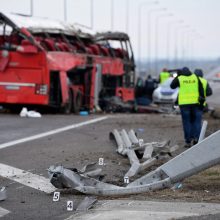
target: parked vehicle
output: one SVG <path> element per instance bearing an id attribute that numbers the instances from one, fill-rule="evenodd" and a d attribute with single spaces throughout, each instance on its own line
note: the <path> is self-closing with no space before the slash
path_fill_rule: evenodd
<path id="1" fill-rule="evenodd" d="M 178 92 L 178 88 L 176 89 L 172 89 L 171 90 L 170 85 L 172 81 L 174 79 L 170 77 L 163 83 L 158 85 L 158 87 L 154 90 L 153 95 L 153 102 L 157 104 L 175 104 L 176 100 L 177 102 Z"/>

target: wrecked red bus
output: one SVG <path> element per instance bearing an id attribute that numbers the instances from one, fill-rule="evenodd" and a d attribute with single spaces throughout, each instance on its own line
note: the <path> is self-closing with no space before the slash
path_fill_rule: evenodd
<path id="1" fill-rule="evenodd" d="M 91 111 L 98 107 L 104 90 L 108 90 L 105 81 L 105 76 L 113 76 L 121 78 L 114 86 L 114 92 L 106 92 L 107 96 L 120 96 L 122 101 L 134 101 L 134 90 L 133 86 L 134 78 L 134 64 L 132 64 L 132 71 L 128 70 L 126 60 L 112 53 L 110 49 L 100 43 L 96 36 L 90 35 L 77 30 L 71 25 L 56 21 L 31 17 L 0 13 L 0 105 L 12 108 L 20 108 L 23 106 L 40 106 L 56 108 L 65 113 L 78 112 L 82 109 Z M 127 83 L 126 76 L 132 74 L 130 78 L 130 84 Z"/>

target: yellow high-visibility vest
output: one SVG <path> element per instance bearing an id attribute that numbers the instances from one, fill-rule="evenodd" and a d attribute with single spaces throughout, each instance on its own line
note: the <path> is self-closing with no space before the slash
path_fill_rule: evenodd
<path id="1" fill-rule="evenodd" d="M 160 75 L 160 83 L 162 83 L 166 81 L 170 76 L 170 73 L 168 72 L 161 72 Z"/>
<path id="2" fill-rule="evenodd" d="M 178 103 L 179 105 L 194 104 L 198 104 L 199 97 L 198 80 L 197 76 L 194 74 L 193 74 L 189 76 L 184 76 L 182 75 L 178 77 L 180 86 L 179 87 Z"/>
<path id="3" fill-rule="evenodd" d="M 200 80 L 202 84 L 204 92 L 204 96 L 206 97 L 206 93 L 207 85 L 208 84 L 207 80 L 201 77 L 199 77 Z"/>
<path id="4" fill-rule="evenodd" d="M 206 92 L 208 81 L 205 79 L 201 77 L 199 77 L 200 80 L 202 84 L 204 92 L 204 96 L 206 99 Z M 207 104 L 206 100 L 203 105 L 204 106 L 208 105 Z"/>

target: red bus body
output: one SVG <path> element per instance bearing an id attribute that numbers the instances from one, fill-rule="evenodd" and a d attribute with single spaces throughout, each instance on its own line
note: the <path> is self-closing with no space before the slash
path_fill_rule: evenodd
<path id="1" fill-rule="evenodd" d="M 104 86 L 103 81 L 106 77 L 120 78 L 121 83 L 113 86 L 114 91 L 108 94 L 110 96 L 120 96 L 123 102 L 134 101 L 134 85 L 123 86 L 122 77 L 126 78 L 125 63 L 123 59 L 119 57 L 94 52 L 94 44 L 101 49 L 101 45 L 93 41 L 93 37 L 89 36 L 83 37 L 71 30 L 66 31 L 65 28 L 55 27 L 52 31 L 50 27 L 41 29 L 27 25 L 27 27 L 20 26 L 14 23 L 17 17 L 25 20 L 32 19 L 19 16 L 10 16 L 0 13 L 0 73 L 0 105 L 7 106 L 39 106 L 54 107 L 59 109 L 66 113 L 77 112 L 81 109 L 85 109 L 92 111 L 98 104 L 100 97 L 99 93 L 105 88 L 97 83 L 97 74 L 100 74 L 100 84 Z M 106 47 L 103 51 L 108 51 Z M 134 74 L 134 64 L 132 68 Z"/>

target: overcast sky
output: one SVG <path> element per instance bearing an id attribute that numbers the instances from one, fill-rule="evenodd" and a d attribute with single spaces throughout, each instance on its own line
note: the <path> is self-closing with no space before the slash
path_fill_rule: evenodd
<path id="1" fill-rule="evenodd" d="M 112 25 L 114 31 L 126 31 L 126 6 L 129 1 L 128 30 L 136 57 L 149 58 L 149 55 L 152 60 L 156 57 L 164 58 L 168 57 L 173 58 L 177 57 L 186 59 L 191 57 L 200 58 L 212 58 L 216 59 L 220 57 L 220 7 L 220 0 L 158 0 L 158 4 L 146 4 L 141 10 L 141 27 L 139 30 L 138 21 L 139 7 L 142 2 L 151 2 L 154 0 L 114 0 L 114 10 L 113 23 L 111 23 L 111 4 L 112 0 L 93 0 L 94 8 L 94 23 L 93 27 L 95 31 L 106 30 L 111 30 Z M 80 23 L 87 26 L 91 25 L 91 12 L 90 8 L 91 4 L 91 0 L 67 0 L 67 22 Z M 33 0 L 34 6 L 34 16 L 47 17 L 60 20 L 64 20 L 64 0 Z M 30 0 L 0 0 L 1 11 L 30 14 Z M 161 8 L 166 8 L 166 11 L 153 11 Z M 137 43 L 139 38 L 141 38 L 141 44 Z M 170 37 L 167 41 L 168 30 Z M 183 23 L 177 23 L 180 19 Z M 149 12 L 150 14 L 150 26 L 149 23 Z M 141 29 L 141 36 L 138 34 Z M 167 16 L 167 14 L 172 14 L 172 16 Z M 169 49 L 166 48 L 169 44 Z"/>

